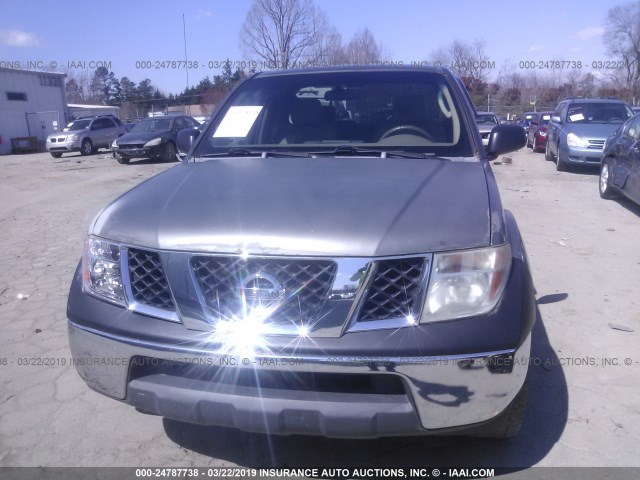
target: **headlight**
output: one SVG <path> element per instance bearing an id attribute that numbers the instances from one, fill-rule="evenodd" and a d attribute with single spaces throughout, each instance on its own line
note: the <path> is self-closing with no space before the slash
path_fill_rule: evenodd
<path id="1" fill-rule="evenodd" d="M 88 237 L 85 246 L 85 253 L 83 259 L 83 283 L 84 291 L 91 294 L 124 306 L 126 305 L 124 295 L 120 264 L 120 247 L 116 244 L 92 237 Z"/>
<path id="2" fill-rule="evenodd" d="M 588 147 L 589 144 L 587 140 L 583 139 L 582 139 L 573 133 L 569 133 L 567 136 L 567 145 L 571 147 L 580 147 L 584 148 Z"/>
<path id="3" fill-rule="evenodd" d="M 545 137 L 547 136 L 547 132 L 545 131 L 538 131 L 538 133 L 541 137 Z"/>
<path id="4" fill-rule="evenodd" d="M 156 146 L 160 144 L 162 140 L 161 138 L 156 138 L 151 140 L 144 145 L 144 147 L 149 147 Z"/>
<path id="5" fill-rule="evenodd" d="M 67 141 L 77 141 L 78 139 L 78 135 L 72 135 L 67 137 Z"/>
<path id="6" fill-rule="evenodd" d="M 512 262 L 510 248 L 507 244 L 502 246 L 472 250 L 435 254 L 429 284 L 422 315 L 422 323 L 455 319 L 487 313 L 493 309 L 501 297 L 507 282 Z"/>

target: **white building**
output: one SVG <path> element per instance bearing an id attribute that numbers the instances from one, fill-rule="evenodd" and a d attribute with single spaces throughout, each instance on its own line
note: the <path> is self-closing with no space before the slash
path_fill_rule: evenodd
<path id="1" fill-rule="evenodd" d="M 7 154 L 12 152 L 12 140 L 22 146 L 32 143 L 25 138 L 31 138 L 42 152 L 47 135 L 62 130 L 66 124 L 69 116 L 65 91 L 65 74 L 0 68 L 0 154 Z"/>

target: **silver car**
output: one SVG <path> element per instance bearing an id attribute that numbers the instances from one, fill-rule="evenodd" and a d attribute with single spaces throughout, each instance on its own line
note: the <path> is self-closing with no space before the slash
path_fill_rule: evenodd
<path id="1" fill-rule="evenodd" d="M 488 147 L 489 137 L 491 132 L 494 126 L 498 125 L 498 121 L 495 113 L 491 112 L 480 112 L 476 114 L 476 122 L 482 139 L 482 143 L 484 147 Z"/>
<path id="2" fill-rule="evenodd" d="M 571 97 L 561 102 L 553 113 L 548 128 L 545 155 L 546 160 L 555 162 L 557 171 L 563 171 L 572 165 L 600 165 L 606 139 L 634 114 L 631 109 L 623 100 L 578 98 Z"/>
<path id="3" fill-rule="evenodd" d="M 126 129 L 118 118 L 110 115 L 99 116 L 80 118 L 69 123 L 61 132 L 49 135 L 46 141 L 46 148 L 54 158 L 60 158 L 63 153 L 74 152 L 79 152 L 83 155 L 87 155 L 98 150 L 100 148 L 110 148 L 112 142 L 118 137 L 126 133 Z"/>

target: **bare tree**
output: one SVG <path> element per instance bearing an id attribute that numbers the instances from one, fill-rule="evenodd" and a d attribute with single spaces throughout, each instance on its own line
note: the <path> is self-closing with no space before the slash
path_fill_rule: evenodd
<path id="1" fill-rule="evenodd" d="M 345 48 L 347 60 L 350 64 L 361 65 L 373 64 L 381 61 L 383 48 L 381 44 L 376 40 L 373 34 L 367 27 L 362 30 L 356 32 Z"/>
<path id="2" fill-rule="evenodd" d="M 492 62 L 486 51 L 486 42 L 481 39 L 477 39 L 470 43 L 454 40 L 448 47 L 441 47 L 431 53 L 430 62 L 436 65 L 446 66 L 462 77 L 466 77 L 475 81 L 486 82 L 488 79 L 490 70 L 494 67 L 495 62 Z"/>
<path id="3" fill-rule="evenodd" d="M 268 68 L 283 69 L 314 64 L 324 54 L 324 49 L 320 48 L 324 34 L 327 30 L 327 22 L 325 13 L 313 4 L 311 0 L 255 0 L 248 13 L 241 31 L 241 43 L 250 53 L 262 59 Z"/>
<path id="4" fill-rule="evenodd" d="M 315 58 L 315 64 L 318 66 L 344 65 L 348 63 L 347 54 L 342 42 L 342 37 L 335 27 L 328 27 L 327 31 L 322 34 L 319 40 L 312 48 L 312 58 Z"/>
<path id="5" fill-rule="evenodd" d="M 632 3 L 615 7 L 609 10 L 606 21 L 604 40 L 609 54 L 614 58 L 622 62 L 621 71 L 616 72 L 619 77 L 621 72 L 625 87 L 637 93 L 640 80 L 640 0 Z"/>

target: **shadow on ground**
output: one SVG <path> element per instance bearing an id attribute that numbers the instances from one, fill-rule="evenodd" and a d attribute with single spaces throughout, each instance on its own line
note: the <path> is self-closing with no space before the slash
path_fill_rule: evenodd
<path id="1" fill-rule="evenodd" d="M 529 373 L 529 403 L 521 432 L 515 438 L 508 440 L 493 440 L 458 437 L 406 437 L 369 440 L 341 440 L 301 436 L 271 436 L 243 432 L 233 429 L 192 425 L 164 419 L 164 428 L 169 438 L 182 447 L 213 458 L 247 467 L 339 467 L 441 466 L 474 467 L 480 465 L 518 469 L 530 467 L 541 461 L 559 439 L 567 422 L 568 392 L 563 370 L 551 345 L 538 309 L 536 323 L 533 329 L 531 363 Z"/>
<path id="2" fill-rule="evenodd" d="M 79 153 L 68 154 L 64 154 L 63 157 L 57 159 L 53 159 L 53 163 L 83 163 L 83 162 L 93 158 L 101 160 L 112 161 L 116 166 L 118 163 L 110 151 L 104 150 L 100 150 L 98 151 L 86 156 Z M 123 167 L 127 166 L 146 165 L 169 163 L 176 163 L 180 160 L 176 157 L 176 159 L 170 162 L 157 158 L 132 158 L 129 164 L 124 164 Z"/>
<path id="3" fill-rule="evenodd" d="M 640 217 L 640 205 L 637 204 L 630 200 L 625 197 L 619 196 L 614 201 L 632 213 L 639 217 Z"/>

